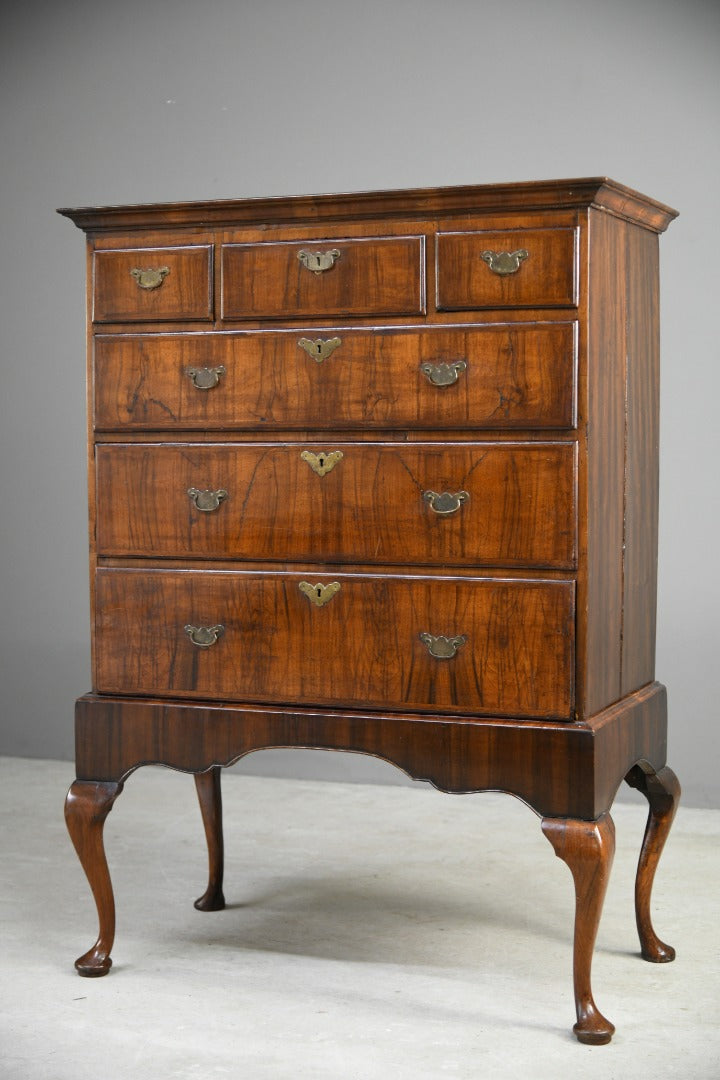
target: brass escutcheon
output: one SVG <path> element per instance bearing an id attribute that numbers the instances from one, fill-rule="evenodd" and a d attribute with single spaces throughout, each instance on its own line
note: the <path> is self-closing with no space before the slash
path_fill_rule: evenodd
<path id="1" fill-rule="evenodd" d="M 302 581 L 297 584 L 299 589 L 316 607 L 321 607 L 328 603 L 339 592 L 341 587 L 339 582 L 332 582 L 326 585 L 321 583 L 312 584 L 306 581 Z"/>
<path id="2" fill-rule="evenodd" d="M 224 489 L 219 489 L 215 490 L 207 489 L 201 490 L 191 486 L 187 491 L 187 494 L 191 499 L 195 507 L 200 511 L 207 512 L 211 512 L 218 509 L 222 501 L 228 497 L 228 492 Z"/>
<path id="3" fill-rule="evenodd" d="M 449 515 L 458 511 L 463 503 L 469 499 L 469 493 L 464 490 L 454 493 L 448 492 L 438 493 L 431 490 L 423 491 L 423 499 L 429 503 L 431 509 L 437 514 L 443 516 Z"/>
<path id="4" fill-rule="evenodd" d="M 159 268 L 149 268 L 145 269 L 137 268 L 131 268 L 130 273 L 137 283 L 140 288 L 147 290 L 153 290 L 158 288 L 162 285 L 165 278 L 170 272 L 170 268 L 166 266 Z"/>
<path id="5" fill-rule="evenodd" d="M 314 360 L 318 363 L 322 363 L 343 343 L 339 337 L 334 337 L 330 339 L 324 339 L 320 338 L 313 340 L 303 337 L 298 340 L 297 344 Z"/>
<path id="6" fill-rule="evenodd" d="M 512 252 L 496 252 L 489 250 L 483 251 L 480 256 L 485 263 L 490 267 L 491 271 L 500 276 L 506 276 L 515 273 L 519 270 L 521 262 L 529 257 L 529 252 L 525 249 L 519 249 Z"/>
<path id="7" fill-rule="evenodd" d="M 204 390 L 209 390 L 218 385 L 220 377 L 226 375 L 226 369 L 224 365 L 220 365 L 215 367 L 187 368 L 185 373 L 191 380 L 193 384 L 197 389 Z"/>
<path id="8" fill-rule="evenodd" d="M 460 647 L 466 643 L 467 639 L 466 635 L 458 635 L 453 637 L 449 637 L 442 635 L 435 636 L 427 632 L 419 633 L 419 638 L 426 646 L 431 656 L 438 659 L 449 659 L 454 657 Z"/>
<path id="9" fill-rule="evenodd" d="M 341 254 L 340 249 L 332 249 L 326 252 L 318 251 L 312 252 L 302 248 L 297 255 L 298 259 L 305 268 L 317 275 L 332 268 Z"/>
<path id="10" fill-rule="evenodd" d="M 467 363 L 465 360 L 460 360 L 450 363 L 444 362 L 438 363 L 426 362 L 420 363 L 420 371 L 425 375 L 429 382 L 435 386 L 442 387 L 448 386 L 457 382 L 459 374 L 467 369 Z"/>
<path id="11" fill-rule="evenodd" d="M 318 476 L 322 477 L 329 473 L 344 456 L 341 451 L 321 452 L 317 454 L 307 450 L 300 453 L 301 459 L 308 463 L 310 467 Z"/>
<path id="12" fill-rule="evenodd" d="M 208 648 L 217 643 L 219 637 L 223 634 L 225 629 L 222 624 L 217 624 L 211 627 L 195 626 L 186 623 L 184 630 L 188 635 L 193 644 L 200 648 Z"/>

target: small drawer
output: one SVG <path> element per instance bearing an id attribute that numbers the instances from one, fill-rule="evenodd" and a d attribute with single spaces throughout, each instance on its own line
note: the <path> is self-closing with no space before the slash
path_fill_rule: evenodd
<path id="1" fill-rule="evenodd" d="M 96 689 L 102 692 L 179 696 L 224 701 L 335 705 L 534 718 L 570 719 L 573 702 L 574 627 L 574 583 L 557 580 L 350 574 L 310 565 L 305 572 L 101 569 L 96 576 Z"/>
<path id="2" fill-rule="evenodd" d="M 424 236 L 357 239 L 312 239 L 302 242 L 272 242 L 224 245 L 222 249 L 222 319 L 227 320 L 288 318 L 311 316 L 422 314 L 425 309 L 424 282 Z"/>
<path id="3" fill-rule="evenodd" d="M 575 443 L 565 442 L 410 443 L 253 443 L 222 446 L 190 444 L 106 444 L 97 447 L 97 542 L 101 555 L 210 559 L 231 559 L 396 564 L 573 568 L 575 564 Z"/>
<path id="4" fill-rule="evenodd" d="M 149 248 L 95 251 L 93 259 L 93 321 L 97 323 L 107 322 L 182 321 L 213 319 L 212 245 L 199 245 L 188 247 Z"/>
<path id="5" fill-rule="evenodd" d="M 96 335 L 94 341 L 94 422 L 97 430 L 196 430 L 302 428 L 317 430 L 348 428 L 483 429 L 570 429 L 575 423 L 576 326 L 574 322 L 517 323 L 506 324 L 367 329 L 333 328 L 188 334 Z"/>
<path id="6" fill-rule="evenodd" d="M 437 308 L 442 310 L 573 307 L 577 302 L 576 229 L 556 227 L 521 230 L 438 233 L 437 240 Z"/>

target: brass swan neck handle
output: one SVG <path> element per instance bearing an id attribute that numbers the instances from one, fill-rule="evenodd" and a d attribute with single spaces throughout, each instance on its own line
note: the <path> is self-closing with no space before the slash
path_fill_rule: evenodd
<path id="1" fill-rule="evenodd" d="M 225 632 L 225 628 L 221 623 L 210 627 L 196 626 L 190 624 L 186 624 L 183 629 L 194 645 L 200 648 L 209 648 L 217 643 L 218 639 Z"/>
<path id="2" fill-rule="evenodd" d="M 480 257 L 489 267 L 491 271 L 499 276 L 507 276 L 515 273 L 519 270 L 521 263 L 529 257 L 529 252 L 525 249 L 518 249 L 512 252 L 506 251 L 497 252 L 490 250 L 486 250 L 481 253 Z"/>
<path id="3" fill-rule="evenodd" d="M 438 659 L 452 659 L 456 654 L 459 648 L 467 643 L 467 635 L 458 635 L 450 637 L 443 635 L 433 635 L 427 632 L 423 632 L 418 635 L 420 639 L 427 648 L 431 656 Z"/>
<path id="4" fill-rule="evenodd" d="M 217 510 L 222 502 L 228 497 L 228 493 L 226 489 L 219 489 L 215 490 L 207 489 L 201 490 L 191 486 L 187 491 L 187 493 L 197 510 L 204 512 L 211 512 Z"/>
<path id="5" fill-rule="evenodd" d="M 423 499 L 429 504 L 431 509 L 437 514 L 441 516 L 448 516 L 458 511 L 463 503 L 467 501 L 470 497 L 469 493 L 464 490 L 455 493 L 447 492 L 439 493 L 431 490 L 423 491 Z"/>
<path id="6" fill-rule="evenodd" d="M 420 370 L 431 384 L 438 387 L 444 387 L 452 385 L 458 381 L 459 374 L 467 369 L 467 362 L 461 359 L 450 363 L 446 362 L 433 363 L 428 361 L 420 364 Z"/>
<path id="7" fill-rule="evenodd" d="M 158 268 L 148 268 L 144 269 L 136 267 L 130 269 L 130 274 L 135 280 L 139 288 L 147 290 L 154 290 L 162 286 L 165 279 L 170 272 L 170 268 L 166 266 Z"/>
<path id="8" fill-rule="evenodd" d="M 209 390 L 217 386 L 221 376 L 226 375 L 226 369 L 224 365 L 219 365 L 214 367 L 186 368 L 185 373 L 197 389 L 204 390 Z"/>

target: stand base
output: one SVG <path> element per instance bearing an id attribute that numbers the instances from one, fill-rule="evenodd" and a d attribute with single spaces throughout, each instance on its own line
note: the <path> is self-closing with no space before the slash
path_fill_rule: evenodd
<path id="1" fill-rule="evenodd" d="M 572 873 L 575 886 L 574 982 L 577 1020 L 573 1030 L 581 1043 L 609 1043 L 615 1028 L 596 1007 L 591 988 L 592 955 L 614 852 L 614 827 L 609 810 L 622 778 L 645 793 L 650 810 L 637 873 L 635 904 L 642 956 L 656 963 L 674 959 L 674 950 L 655 935 L 650 918 L 650 897 L 656 868 L 681 794 L 677 780 L 665 763 L 667 717 L 664 687 L 655 682 L 585 722 L 570 723 L 472 718 L 446 718 L 415 714 L 381 715 L 248 706 L 244 707 L 86 695 L 76 704 L 77 776 L 65 803 L 69 831 L 96 901 L 100 929 L 96 944 L 75 963 L 79 974 L 94 978 L 108 973 L 115 926 L 114 900 L 103 844 L 103 824 L 128 775 L 143 764 L 161 764 L 194 774 L 208 848 L 209 876 L 207 888 L 194 906 L 204 912 L 224 908 L 221 769 L 253 750 L 274 747 L 311 747 L 372 754 L 393 763 L 414 778 L 428 780 L 441 790 L 455 792 L 502 790 L 523 799 L 542 819 L 543 831 Z"/>

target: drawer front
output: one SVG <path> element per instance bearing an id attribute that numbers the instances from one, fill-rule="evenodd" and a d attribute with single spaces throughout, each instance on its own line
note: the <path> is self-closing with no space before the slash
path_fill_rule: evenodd
<path id="1" fill-rule="evenodd" d="M 289 318 L 300 316 L 422 314 L 425 309 L 424 286 L 424 237 L 415 236 L 392 238 L 310 240 L 303 242 L 272 242 L 224 245 L 222 249 L 222 318 L 226 320 Z"/>
<path id="2" fill-rule="evenodd" d="M 504 429 L 521 428 L 572 429 L 575 417 L 576 326 L 575 322 L 529 324 L 497 324 L 479 327 L 427 327 L 414 330 L 350 330 L 343 327 L 319 330 L 176 335 L 97 336 L 94 345 L 94 421 L 99 430 L 130 428 L 138 430 L 306 427 L 316 430 L 343 427 L 386 427 Z"/>
<path id="3" fill-rule="evenodd" d="M 517 230 L 439 233 L 437 237 L 437 306 L 439 310 L 496 309 L 516 307 L 572 307 L 577 301 L 576 231 L 571 228 L 543 228 L 531 230 Z"/>
<path id="4" fill-rule="evenodd" d="M 199 245 L 184 247 L 129 249 L 95 251 L 93 258 L 93 322 L 111 322 L 211 320 L 213 316 L 212 245 Z"/>
<path id="5" fill-rule="evenodd" d="M 526 717 L 569 719 L 573 702 L 574 585 L 565 581 L 473 579 L 338 574 L 311 567 L 306 574 L 172 571 L 100 570 L 97 575 L 96 669 L 99 692 L 178 695 L 219 700 L 344 705 Z M 313 602 L 317 586 L 325 586 L 321 606 Z"/>
<path id="6" fill-rule="evenodd" d="M 384 444 L 335 442 L 318 444 L 174 445 L 106 445 L 97 447 L 97 541 L 100 554 L 209 559 L 310 560 L 373 563 L 401 563 L 572 568 L 575 564 L 575 444 L 565 443 Z"/>

